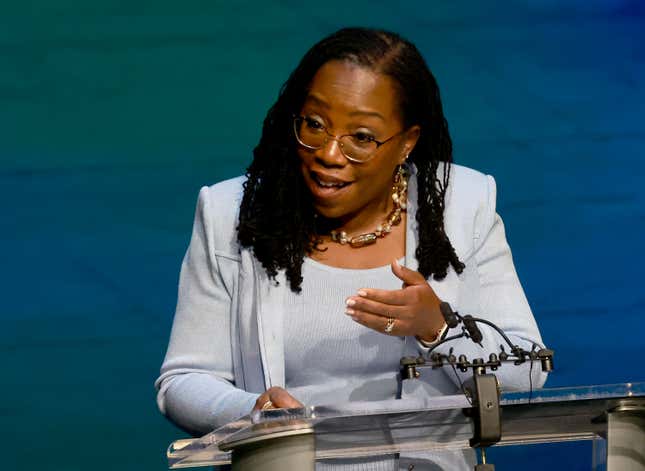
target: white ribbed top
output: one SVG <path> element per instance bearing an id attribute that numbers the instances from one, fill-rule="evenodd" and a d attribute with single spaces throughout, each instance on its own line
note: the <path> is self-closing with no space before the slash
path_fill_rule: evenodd
<path id="1" fill-rule="evenodd" d="M 362 326 L 345 314 L 345 300 L 360 288 L 400 289 L 402 282 L 392 274 L 390 266 L 359 270 L 330 267 L 306 257 L 302 267 L 303 275 L 302 291 L 298 294 L 289 291 L 285 316 L 285 369 L 287 390 L 295 397 L 307 405 L 336 405 L 344 402 L 391 399 L 396 396 L 397 388 L 396 376 L 404 346 L 403 338 L 385 335 Z M 316 470 L 389 471 L 395 468 L 395 460 L 391 457 L 372 457 L 359 459 L 325 460 L 317 463 Z"/>
<path id="2" fill-rule="evenodd" d="M 403 338 L 385 335 L 362 326 L 345 314 L 345 300 L 360 288 L 400 289 L 401 281 L 393 275 L 389 265 L 371 269 L 345 269 L 328 266 L 307 258 L 303 264 L 303 281 L 301 294 L 289 292 L 285 320 L 285 363 L 286 385 L 291 394 L 307 405 L 333 405 L 353 401 L 394 399 L 397 389 L 396 376 L 404 345 Z"/>

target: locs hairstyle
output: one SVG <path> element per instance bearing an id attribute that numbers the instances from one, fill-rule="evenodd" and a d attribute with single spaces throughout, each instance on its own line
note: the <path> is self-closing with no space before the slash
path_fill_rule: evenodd
<path id="1" fill-rule="evenodd" d="M 348 28 L 340 30 L 316 44 L 308 51 L 281 89 L 277 101 L 270 109 L 264 121 L 261 138 L 254 152 L 254 158 L 247 170 L 239 216 L 238 239 L 242 246 L 251 248 L 269 276 L 274 279 L 279 269 L 284 269 L 292 290 L 299 293 L 302 280 L 301 267 L 305 256 L 315 250 L 320 242 L 310 195 L 301 178 L 292 125 L 293 116 L 299 113 L 304 102 L 309 84 L 320 67 L 331 60 L 345 60 L 391 77 L 398 86 L 398 100 L 406 127 L 416 124 L 421 128 L 420 137 L 408 160 L 417 167 L 418 191 L 418 209 L 416 214 L 419 230 L 416 254 L 420 272 L 427 278 L 444 279 L 450 265 L 459 274 L 465 268 L 458 258 L 445 232 L 443 218 L 445 194 L 449 179 L 450 166 L 444 164 L 439 172 L 439 162 L 452 162 L 452 144 L 443 112 L 437 83 L 416 47 L 395 33 L 367 28 Z"/>

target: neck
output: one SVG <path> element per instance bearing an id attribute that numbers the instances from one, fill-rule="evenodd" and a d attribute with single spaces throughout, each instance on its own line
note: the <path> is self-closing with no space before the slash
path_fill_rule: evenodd
<path id="1" fill-rule="evenodd" d="M 393 209 L 393 203 L 390 195 L 388 193 L 387 197 L 374 204 L 369 205 L 369 207 L 364 207 L 352 214 L 341 217 L 343 218 L 329 219 L 322 219 L 319 229 L 320 234 L 327 234 L 334 230 L 338 232 L 345 231 L 349 236 L 354 236 L 365 233 L 373 232 L 376 227 L 382 223 Z"/>

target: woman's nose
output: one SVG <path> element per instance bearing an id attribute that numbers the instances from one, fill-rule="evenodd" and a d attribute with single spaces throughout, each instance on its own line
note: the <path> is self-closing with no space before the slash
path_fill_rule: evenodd
<path id="1" fill-rule="evenodd" d="M 328 137 L 321 148 L 316 151 L 316 157 L 324 166 L 343 166 L 347 163 L 347 159 L 342 152 L 341 148 L 342 144 L 334 137 Z"/>

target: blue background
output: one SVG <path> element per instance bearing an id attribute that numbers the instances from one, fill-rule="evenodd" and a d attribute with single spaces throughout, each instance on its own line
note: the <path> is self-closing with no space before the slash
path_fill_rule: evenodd
<path id="1" fill-rule="evenodd" d="M 400 32 L 418 45 L 439 82 L 454 141 L 456 162 L 493 174 L 499 186 L 499 210 L 504 219 L 518 270 L 547 343 L 556 351 L 556 368 L 548 387 L 645 380 L 642 364 L 645 298 L 638 269 L 643 266 L 645 142 L 645 2 L 622 0 L 519 0 L 503 2 L 306 2 L 124 1 L 37 0 L 14 2 L 0 3 L 0 270 L 2 292 L 0 441 L 3 445 L 2 469 L 95 470 L 164 470 L 166 445 L 185 435 L 164 420 L 155 409 L 153 384 L 165 351 L 174 308 L 179 266 L 189 238 L 198 187 L 241 173 L 259 136 L 262 119 L 279 88 L 304 52 L 318 39 L 344 25 L 380 26 Z M 493 449 L 490 454 L 499 469 L 590 469 L 591 445 L 584 443 Z"/>

